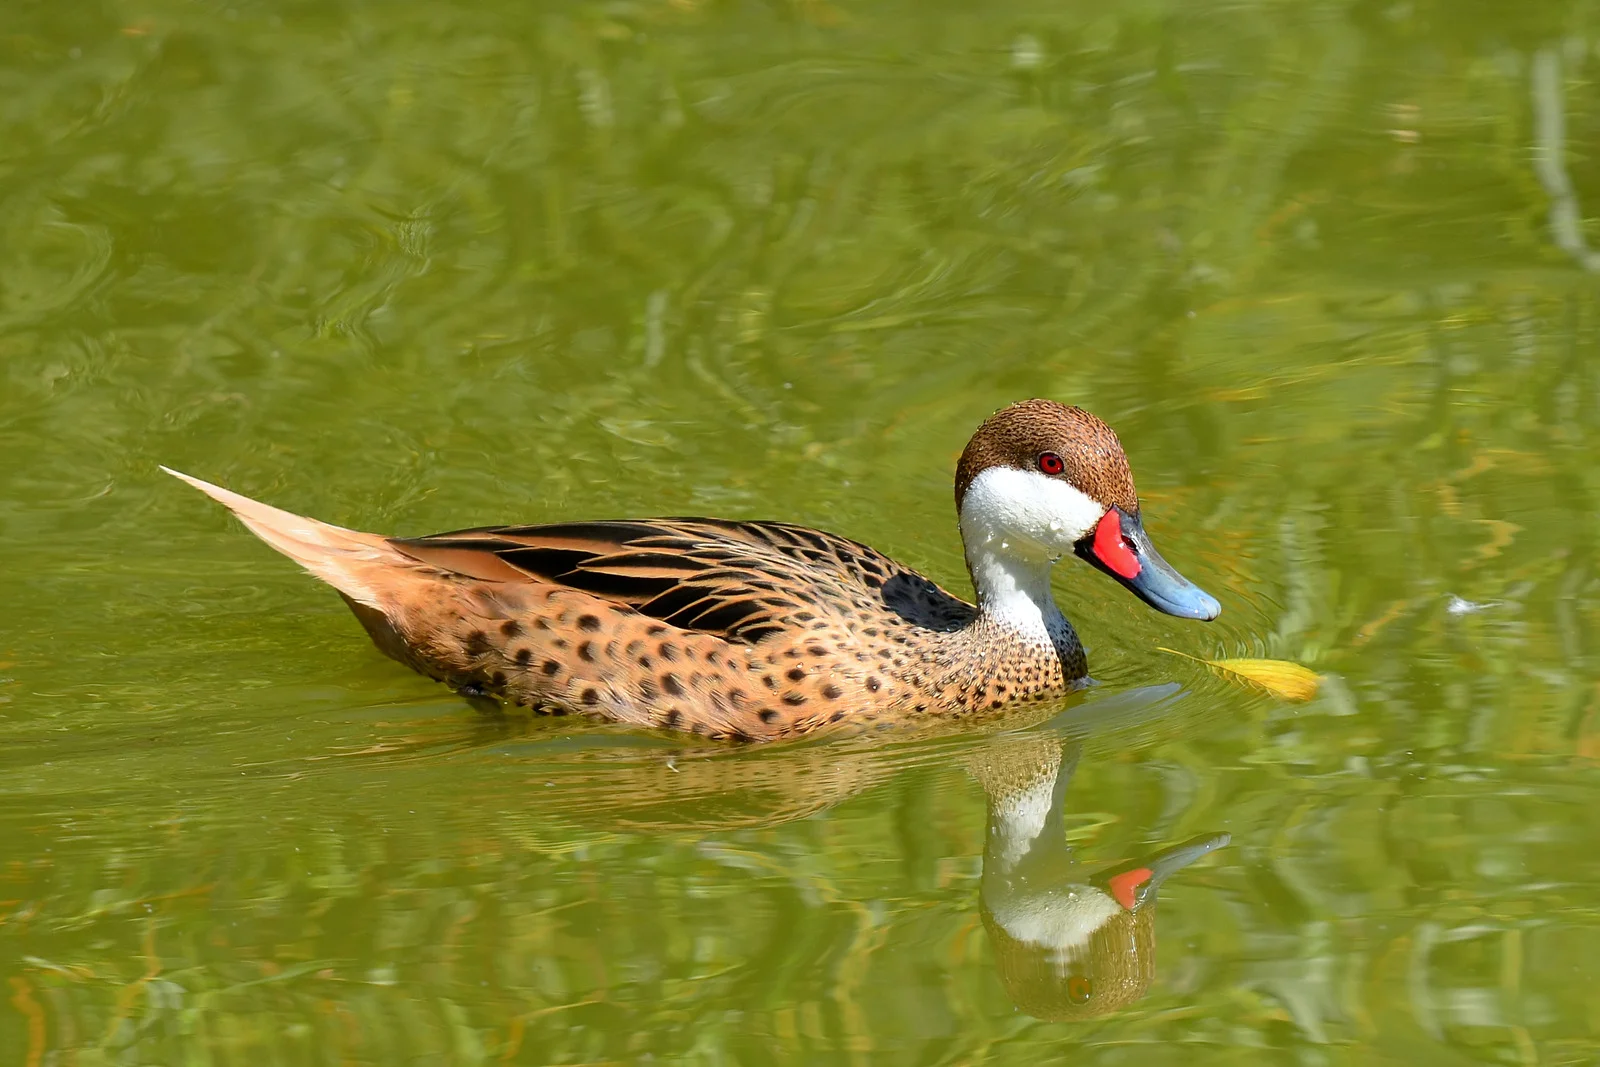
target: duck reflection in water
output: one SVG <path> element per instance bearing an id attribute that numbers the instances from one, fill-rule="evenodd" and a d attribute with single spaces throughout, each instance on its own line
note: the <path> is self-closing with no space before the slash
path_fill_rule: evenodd
<path id="1" fill-rule="evenodd" d="M 1171 682 L 1108 694 L 1087 693 L 1050 719 L 985 739 L 967 737 L 963 762 L 985 789 L 987 812 L 979 903 L 1005 990 L 1022 1011 L 1047 1020 L 1089 1019 L 1126 1006 L 1146 994 L 1155 974 L 1155 894 L 1169 876 L 1230 842 L 1228 833 L 1209 834 L 1127 861 L 1097 867 L 1079 862 L 1066 842 L 1065 798 L 1086 738 L 1116 733 L 1120 752 L 1138 746 L 1137 732 L 1155 728 L 1184 705 L 1184 691 Z M 583 824 L 625 834 L 699 835 L 698 852 L 746 872 L 751 866 L 746 846 L 725 847 L 716 838 L 727 831 L 761 829 L 809 818 L 916 769 L 946 760 L 948 744 L 884 744 L 881 736 L 864 734 L 823 744 L 741 748 L 671 746 L 651 751 L 637 738 L 604 734 L 552 736 L 542 721 L 503 716 L 479 720 L 473 747 L 493 747 L 539 766 L 537 781 L 552 785 L 543 805 Z M 784 880 L 788 860 L 775 857 L 768 873 Z M 534 738 L 530 746 L 505 747 L 513 738 Z M 814 874 L 796 878 L 811 886 Z"/>
<path id="2" fill-rule="evenodd" d="M 995 952 L 999 976 L 1010 998 L 1023 1012 L 1048 1021 L 1086 1019 L 1110 1013 L 1144 996 L 1155 974 L 1155 895 L 1166 878 L 1230 842 L 1229 833 L 1203 835 L 1143 857 L 1089 871 L 1076 859 L 1064 833 L 1064 798 L 1082 750 L 1076 742 L 1047 737 L 1020 737 L 1001 741 L 970 761 L 989 798 L 980 895 L 980 913 Z"/>

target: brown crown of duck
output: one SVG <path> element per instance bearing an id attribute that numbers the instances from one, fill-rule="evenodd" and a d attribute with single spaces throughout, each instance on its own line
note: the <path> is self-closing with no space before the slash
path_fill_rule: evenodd
<path id="1" fill-rule="evenodd" d="M 1041 456 L 1055 454 L 1064 462 L 1059 476 L 1099 503 L 1136 513 L 1138 503 L 1129 463 L 1117 435 L 1106 423 L 1083 409 L 1039 398 L 1016 403 L 996 413 L 979 426 L 963 452 L 956 470 L 955 493 L 958 512 L 970 484 L 983 471 L 991 467 L 1036 470 Z"/>
<path id="2" fill-rule="evenodd" d="M 1079 409 L 1036 399 L 1007 408 L 985 422 L 966 449 L 957 476 L 958 507 L 978 604 L 972 606 L 876 550 L 839 536 L 783 523 L 694 518 L 596 521 L 474 528 L 423 537 L 394 538 L 348 530 L 280 510 L 195 478 L 169 471 L 229 507 L 257 536 L 339 590 L 382 651 L 470 697 L 490 697 L 558 715 L 572 711 L 639 726 L 682 729 L 714 738 L 774 739 L 837 724 L 958 716 L 1059 695 L 1087 673 L 1081 645 L 1049 594 L 1049 566 L 1072 550 L 1163 611 L 1195 618 L 1214 618 L 1217 604 L 1162 563 L 1144 535 L 1125 456 L 1108 426 Z"/>

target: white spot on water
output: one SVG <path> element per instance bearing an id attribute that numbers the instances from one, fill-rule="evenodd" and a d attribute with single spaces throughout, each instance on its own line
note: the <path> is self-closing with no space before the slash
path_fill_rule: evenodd
<path id="1" fill-rule="evenodd" d="M 1449 615 L 1459 616 L 1477 613 L 1489 610 L 1500 605 L 1500 601 L 1476 602 L 1469 601 L 1454 594 L 1448 594 L 1446 602 L 1446 610 Z"/>

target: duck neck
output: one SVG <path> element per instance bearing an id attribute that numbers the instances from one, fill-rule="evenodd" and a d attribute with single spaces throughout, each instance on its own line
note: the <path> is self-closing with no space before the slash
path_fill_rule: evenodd
<path id="1" fill-rule="evenodd" d="M 1077 637 L 1054 600 L 1049 582 L 1054 561 L 1045 549 L 1013 540 L 964 515 L 962 525 L 968 568 L 974 585 L 979 612 L 978 623 L 1002 632 L 1009 640 L 1037 647 L 1053 648 L 1065 667 L 1082 657 Z M 1068 678 L 1077 676 L 1069 671 Z"/>
<path id="2" fill-rule="evenodd" d="M 1054 775 L 1039 772 L 1032 780 L 1020 784 L 1010 783 L 1005 791 L 990 791 L 983 871 L 985 879 L 1008 879 L 1029 859 L 1051 851 L 1060 852 L 1065 850 L 1062 806 Z"/>
<path id="3" fill-rule="evenodd" d="M 1036 735 L 1031 737 L 1015 736 L 991 745 L 975 768 L 988 796 L 988 822 L 985 842 L 983 876 L 988 889 L 1001 888 L 1019 874 L 1050 872 L 1072 861 L 1063 826 L 1064 795 L 1074 775 L 1080 748 L 1075 744 L 1065 746 Z"/>

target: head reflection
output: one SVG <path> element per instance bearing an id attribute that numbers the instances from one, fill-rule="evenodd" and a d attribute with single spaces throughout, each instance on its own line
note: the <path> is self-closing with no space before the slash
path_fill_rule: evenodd
<path id="1" fill-rule="evenodd" d="M 1064 798 L 1077 764 L 1079 746 L 1052 736 L 1004 738 L 973 760 L 972 768 L 989 796 L 979 911 L 995 951 L 999 976 L 1009 996 L 1022 1011 L 1046 1021 L 1087 1019 L 1112 1012 L 1144 996 L 1154 975 L 1156 891 L 1167 877 L 1230 841 L 1228 833 L 1202 836 L 1127 862 L 1094 869 L 1081 864 L 1065 841 Z"/>

